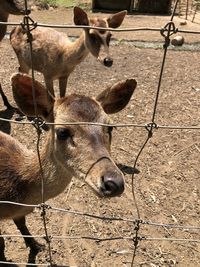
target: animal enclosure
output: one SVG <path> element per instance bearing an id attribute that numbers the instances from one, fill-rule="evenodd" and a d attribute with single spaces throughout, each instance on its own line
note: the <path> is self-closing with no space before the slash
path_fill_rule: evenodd
<path id="1" fill-rule="evenodd" d="M 107 200 L 98 198 L 94 196 L 84 182 L 74 180 L 71 186 L 60 196 L 48 202 L 50 208 L 46 210 L 47 226 L 53 263 L 59 266 L 96 266 L 100 267 L 115 266 L 190 266 L 194 267 L 200 264 L 199 251 L 200 247 L 199 210 L 200 199 L 199 176 L 199 159 L 200 147 L 199 132 L 200 128 L 199 105 L 200 82 L 199 77 L 199 45 L 194 43 L 199 41 L 200 36 L 196 34 L 184 34 L 186 44 L 182 47 L 168 46 L 159 95 L 157 95 L 158 83 L 164 54 L 163 45 L 165 40 L 159 31 L 131 31 L 129 32 L 113 32 L 113 39 L 110 48 L 114 61 L 112 68 L 106 69 L 90 56 L 78 66 L 69 79 L 68 93 L 79 93 L 91 96 L 95 96 L 104 88 L 120 80 L 131 78 L 137 79 L 138 85 L 135 94 L 128 107 L 121 113 L 112 116 L 113 124 L 123 124 L 123 127 L 117 127 L 113 131 L 112 155 L 125 173 L 126 186 L 125 193 L 119 198 Z M 28 252 L 19 233 L 10 221 L 1 222 L 2 234 L 6 236 L 6 257 L 14 263 L 26 263 Z M 14 106 L 15 104 L 11 95 L 10 75 L 17 71 L 18 65 L 16 57 L 7 38 L 1 44 L 0 52 L 1 62 L 0 74 L 2 86 Z M 33 126 L 29 123 L 15 123 L 7 121 L 1 121 L 1 129 L 15 137 L 36 152 L 37 140 L 37 134 Z M 44 240 L 45 234 L 39 206 L 34 213 L 26 217 L 29 227 L 36 239 L 46 245 L 45 250 L 38 254 L 37 260 L 38 266 L 47 266 L 50 260 L 48 246 Z M 171 17 L 142 16 L 126 16 L 123 27 L 139 28 L 144 27 L 161 28 L 169 21 Z M 61 16 L 64 24 L 72 24 L 72 10 L 59 9 L 52 11 L 31 12 L 31 16 L 35 21 L 54 24 L 59 24 Z M 179 29 L 198 31 L 199 25 L 190 23 L 180 27 L 181 18 L 175 17 L 174 22 Z M 14 120 L 18 116 L 12 111 L 5 110 L 2 103 L 0 117 Z M 78 35 L 79 29 L 61 29 L 74 36 Z M 158 96 L 155 117 L 155 124 L 151 125 L 156 96 Z M 132 178 L 134 164 L 138 156 L 136 167 L 137 171 Z M 20 22 L 18 17 L 10 17 L 10 21 Z M 139 153 L 148 138 L 149 139 L 141 154 Z M 37 79 L 42 80 L 41 76 L 37 74 Z M 42 138 L 40 146 L 44 145 Z"/>

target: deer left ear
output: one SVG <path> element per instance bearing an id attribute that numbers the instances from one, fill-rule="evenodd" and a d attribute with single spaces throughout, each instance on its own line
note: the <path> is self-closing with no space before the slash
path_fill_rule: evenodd
<path id="1" fill-rule="evenodd" d="M 22 112 L 28 116 L 35 116 L 35 105 L 37 106 L 37 110 L 38 114 L 37 115 L 42 117 L 45 119 L 47 119 L 52 108 L 54 103 L 54 99 L 49 96 L 48 96 L 46 88 L 39 82 L 37 81 L 34 82 L 35 98 L 34 100 L 33 97 L 33 88 L 32 90 L 33 83 L 32 78 L 25 74 L 19 73 L 15 73 L 17 74 L 12 75 L 11 79 L 13 95 L 15 101 Z"/>
<path id="2" fill-rule="evenodd" d="M 107 20 L 109 27 L 114 28 L 118 28 L 122 23 L 126 14 L 127 14 L 127 11 L 125 10 L 123 11 L 122 11 L 110 16 L 110 17 L 107 18 Z"/>
<path id="3" fill-rule="evenodd" d="M 125 108 L 127 104 L 128 104 L 135 89 L 137 85 L 137 83 L 135 79 L 126 79 L 128 80 L 118 82 L 111 87 L 108 88 L 98 95 L 96 98 L 97 101 L 100 102 L 104 110 L 107 114 L 110 114 L 118 112 Z"/>
<path id="4" fill-rule="evenodd" d="M 74 24 L 77 25 L 81 25 L 88 26 L 89 24 L 89 22 L 87 14 L 84 10 L 78 7 L 74 7 Z"/>

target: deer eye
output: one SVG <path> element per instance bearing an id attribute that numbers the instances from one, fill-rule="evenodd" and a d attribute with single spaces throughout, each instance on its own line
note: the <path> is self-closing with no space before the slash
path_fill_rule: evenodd
<path id="1" fill-rule="evenodd" d="M 99 45 L 100 47 L 101 41 L 101 40 L 98 36 L 93 33 L 91 33 L 90 36 L 91 42 L 93 42 L 97 47 Z"/>
<path id="2" fill-rule="evenodd" d="M 73 136 L 71 131 L 69 130 L 71 129 L 65 128 L 57 128 L 56 131 L 56 133 L 58 140 L 65 140 L 72 137 Z"/>

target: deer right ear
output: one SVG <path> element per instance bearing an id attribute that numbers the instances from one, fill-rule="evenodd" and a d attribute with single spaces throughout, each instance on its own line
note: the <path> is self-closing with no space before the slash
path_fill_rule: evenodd
<path id="1" fill-rule="evenodd" d="M 121 11 L 112 15 L 107 18 L 107 20 L 109 27 L 114 28 L 118 28 L 122 23 L 124 19 L 126 14 L 127 14 L 127 11 L 125 10 L 123 11 Z"/>
<path id="2" fill-rule="evenodd" d="M 42 84 L 37 81 L 34 82 L 35 95 L 35 105 L 32 92 L 32 88 L 33 84 L 32 78 L 25 74 L 19 73 L 16 74 L 12 75 L 11 79 L 13 95 L 15 101 L 16 101 L 17 105 L 19 108 L 25 115 L 30 116 L 35 116 L 35 106 L 36 103 L 37 109 L 37 115 L 42 117 L 46 120 L 49 114 L 49 113 L 52 109 L 54 102 L 54 100 L 49 97 L 48 98 L 47 92 L 45 88 Z"/>
<path id="3" fill-rule="evenodd" d="M 78 7 L 74 7 L 74 24 L 77 25 L 83 25 L 88 26 L 89 24 L 89 22 L 87 14 L 85 11 Z"/>
<path id="4" fill-rule="evenodd" d="M 137 83 L 135 79 L 128 79 L 119 82 L 108 88 L 99 94 L 96 98 L 96 99 L 101 105 L 104 110 L 107 114 L 110 114 L 118 112 L 125 108 L 127 104 L 128 104 L 135 89 L 137 85 Z"/>

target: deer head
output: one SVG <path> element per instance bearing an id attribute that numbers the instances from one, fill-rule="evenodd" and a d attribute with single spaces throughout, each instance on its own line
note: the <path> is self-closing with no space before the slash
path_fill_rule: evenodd
<path id="1" fill-rule="evenodd" d="M 48 149 L 48 153 L 50 153 L 55 165 L 58 165 L 63 175 L 65 171 L 73 176 L 83 179 L 99 196 L 113 197 L 121 194 L 124 190 L 124 177 L 122 173 L 115 164 L 110 154 L 112 127 L 103 124 L 110 124 L 110 119 L 108 115 L 122 110 L 128 103 L 137 84 L 134 79 L 129 79 L 117 83 L 105 90 L 94 99 L 86 96 L 75 94 L 70 95 L 63 98 L 57 99 L 52 99 L 48 101 L 47 93 L 43 85 L 36 81 L 34 86 L 35 88 L 35 102 L 37 106 L 38 115 L 43 117 L 46 121 L 55 123 L 51 127 Z M 30 116 L 34 116 L 34 106 L 32 94 L 32 80 L 28 75 L 17 73 L 12 78 L 13 92 L 14 98 L 21 111 Z M 69 125 L 77 122 L 80 122 L 80 125 Z"/>
<path id="2" fill-rule="evenodd" d="M 112 35 L 110 31 L 103 30 L 89 29 L 85 29 L 86 38 L 85 39 L 85 44 L 88 49 L 94 57 L 98 58 L 98 59 L 103 65 L 107 67 L 111 67 L 113 63 L 113 59 L 110 57 L 109 52 L 109 45 L 111 38 Z M 74 11 L 74 21 L 75 25 L 93 26 L 97 27 L 108 28 L 108 27 L 113 28 L 118 28 L 122 23 L 126 14 L 127 14 L 127 11 L 122 11 L 103 19 L 97 18 L 88 18 L 88 17 L 87 13 L 80 8 L 75 6 Z"/>

